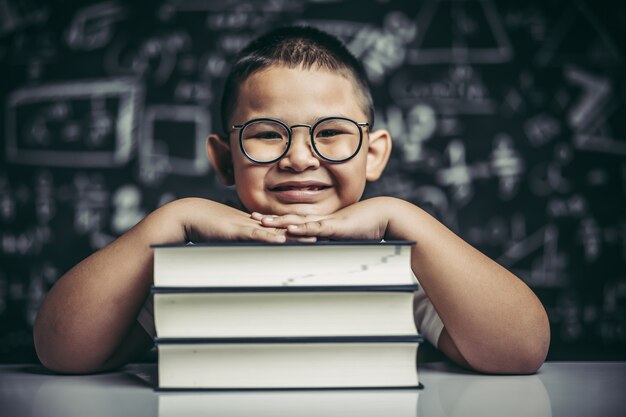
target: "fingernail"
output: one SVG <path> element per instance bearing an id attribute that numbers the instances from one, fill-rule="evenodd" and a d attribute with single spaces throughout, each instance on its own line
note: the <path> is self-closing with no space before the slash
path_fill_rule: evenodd
<path id="1" fill-rule="evenodd" d="M 296 230 L 300 227 L 297 225 L 288 225 L 288 229 L 291 230 Z"/>
<path id="2" fill-rule="evenodd" d="M 263 220 L 265 222 L 270 222 L 270 223 L 274 221 L 274 218 L 270 217 L 263 217 L 262 221 Z"/>

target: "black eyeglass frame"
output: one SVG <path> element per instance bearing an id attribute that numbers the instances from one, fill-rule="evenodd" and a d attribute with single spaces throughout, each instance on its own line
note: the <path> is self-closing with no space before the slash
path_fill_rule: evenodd
<path id="1" fill-rule="evenodd" d="M 335 163 L 343 163 L 355 157 L 361 149 L 363 138 L 363 127 L 369 127 L 369 122 L 358 122 L 346 117 L 336 116 L 332 116 L 318 120 L 314 125 L 300 124 L 289 126 L 277 119 L 269 118 L 258 118 L 250 120 L 243 124 L 239 125 L 233 125 L 228 133 L 231 133 L 235 130 L 239 130 L 239 146 L 243 154 L 251 161 L 258 164 L 270 164 L 275 163 L 284 157 L 288 153 L 291 146 L 293 134 L 292 129 L 296 127 L 305 127 L 309 128 L 309 134 L 312 146 L 317 156 L 328 162 Z M 316 128 L 322 123 L 329 120 L 342 120 L 350 122 L 356 125 L 359 130 L 359 143 L 354 153 L 349 157 L 337 160 L 325 157 L 317 148 L 313 134 Z M 288 141 L 284 151 L 280 156 L 270 161 L 260 161 L 256 160 L 249 155 L 244 148 L 243 143 L 243 132 L 247 126 L 255 123 L 264 121 L 277 123 L 286 129 L 288 133 Z"/>

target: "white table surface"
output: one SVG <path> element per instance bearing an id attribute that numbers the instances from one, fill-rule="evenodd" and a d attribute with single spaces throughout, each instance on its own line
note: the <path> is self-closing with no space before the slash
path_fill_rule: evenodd
<path id="1" fill-rule="evenodd" d="M 312 416 L 407 417 L 426 416 L 535 417 L 539 416 L 588 417 L 626 416 L 626 362 L 547 362 L 536 375 L 520 376 L 496 376 L 471 373 L 447 364 L 438 362 L 419 365 L 420 380 L 425 385 L 423 390 L 370 390 L 203 392 L 167 393 L 153 391 L 152 387 L 155 371 L 154 364 L 133 364 L 115 372 L 83 376 L 54 375 L 35 365 L 0 365 L 0 417 L 34 416 L 41 417 L 156 416 L 160 417 L 211 416 Z"/>

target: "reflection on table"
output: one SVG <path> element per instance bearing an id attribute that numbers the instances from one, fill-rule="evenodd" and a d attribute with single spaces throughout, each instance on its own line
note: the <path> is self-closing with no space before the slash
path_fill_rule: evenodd
<path id="1" fill-rule="evenodd" d="M 226 416 L 298 416 L 307 417 L 360 416 L 428 417 L 435 416 L 507 416 L 568 416 L 626 416 L 626 398 L 623 394 L 623 388 L 626 384 L 626 362 L 602 363 L 545 363 L 538 374 L 523 376 L 502 376 L 482 375 L 465 371 L 446 363 L 428 363 L 420 366 L 420 378 L 425 387 L 421 390 L 339 390 L 281 391 L 158 392 L 153 389 L 156 370 L 155 364 L 137 364 L 128 366 L 117 372 L 83 376 L 54 375 L 39 366 L 0 365 L 0 415 L 13 417 L 30 416 L 92 417 L 122 415 L 159 417 Z"/>

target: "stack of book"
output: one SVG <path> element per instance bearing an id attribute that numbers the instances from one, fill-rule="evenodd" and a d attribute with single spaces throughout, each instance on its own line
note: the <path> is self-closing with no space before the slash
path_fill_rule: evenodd
<path id="1" fill-rule="evenodd" d="M 422 340 L 415 327 L 412 313 L 413 293 L 418 287 L 410 267 L 410 250 L 413 242 L 330 241 L 314 243 L 275 244 L 226 242 L 189 245 L 154 245 L 154 309 L 158 358 L 158 390 L 191 389 L 229 389 L 390 388 L 420 387 L 416 365 L 417 348 Z"/>

